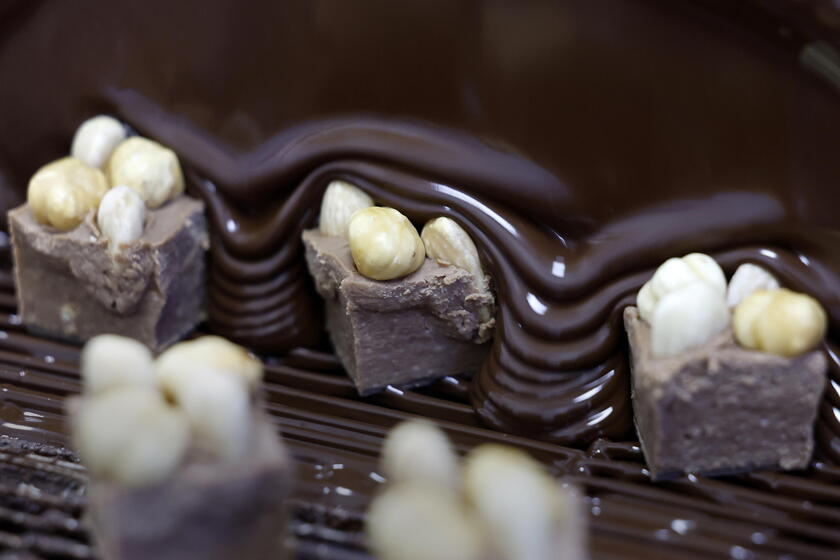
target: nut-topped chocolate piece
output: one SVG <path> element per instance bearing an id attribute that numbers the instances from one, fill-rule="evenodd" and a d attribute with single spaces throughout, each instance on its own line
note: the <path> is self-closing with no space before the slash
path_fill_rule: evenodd
<path id="1" fill-rule="evenodd" d="M 635 423 L 652 478 L 659 479 L 687 472 L 710 474 L 738 472 L 766 466 L 788 470 L 806 467 L 813 451 L 813 425 L 825 383 L 827 360 L 822 351 L 816 350 L 826 330 L 826 316 L 818 302 L 809 296 L 780 288 L 777 280 L 764 269 L 748 263 L 737 270 L 727 288 L 723 273 L 712 258 L 702 254 L 667 260 L 638 294 L 638 306 L 625 309 L 624 320 L 630 343 Z M 729 306 L 734 307 L 730 326 Z"/>
<path id="2" fill-rule="evenodd" d="M 407 421 L 395 427 L 384 441 L 381 464 L 389 485 L 371 503 L 366 525 L 370 547 L 380 560 L 581 560 L 586 557 L 585 519 L 579 494 L 573 486 L 556 482 L 546 473 L 541 465 L 520 450 L 496 444 L 479 445 L 468 454 L 461 468 L 446 435 L 432 423 L 425 421 Z"/>
<path id="3" fill-rule="evenodd" d="M 396 209 L 372 206 L 373 202 L 363 191 L 346 183 L 334 182 L 327 189 L 322 203 L 320 229 L 303 232 L 307 262 L 318 292 L 325 300 L 328 331 L 337 353 L 361 395 L 369 394 L 390 385 L 414 385 L 448 375 L 470 373 L 478 369 L 489 349 L 487 343 L 492 333 L 494 300 L 474 245 L 465 231 L 453 220 L 443 217 L 430 221 L 419 235 L 413 224 Z"/>
<path id="4" fill-rule="evenodd" d="M 73 156 L 48 164 L 34 174 L 30 182 L 27 203 L 9 212 L 9 218 L 21 319 L 31 330 L 62 338 L 85 340 L 102 332 L 131 336 L 158 350 L 186 336 L 204 317 L 205 253 L 209 245 L 202 202 L 183 195 L 183 178 L 175 152 L 140 136 L 126 139 L 123 125 L 111 117 L 101 116 L 86 121 L 78 130 L 72 145 Z M 107 175 L 93 164 L 107 168 Z"/>
<path id="5" fill-rule="evenodd" d="M 262 407 L 258 389 L 262 376 L 262 364 L 243 349 L 215 336 L 175 345 L 155 361 L 147 348 L 135 340 L 113 335 L 94 337 L 83 349 L 81 370 L 85 393 L 70 403 L 73 440 L 92 478 L 88 488 L 89 508 L 96 544 L 105 559 L 239 558 L 244 559 L 287 558 L 285 499 L 289 490 L 291 473 L 287 453 Z"/>

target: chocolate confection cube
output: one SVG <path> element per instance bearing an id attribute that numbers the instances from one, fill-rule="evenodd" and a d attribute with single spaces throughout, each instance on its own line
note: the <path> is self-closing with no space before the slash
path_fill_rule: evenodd
<path id="1" fill-rule="evenodd" d="M 416 272 L 401 279 L 388 281 L 371 280 L 358 273 L 353 262 L 347 240 L 340 237 L 324 236 L 314 229 L 303 233 L 307 262 L 318 292 L 326 301 L 326 323 L 329 334 L 338 355 L 360 394 L 367 395 L 390 385 L 414 385 L 443 376 L 475 372 L 484 359 L 490 346 L 486 343 L 492 332 L 492 295 L 475 293 L 470 273 L 457 267 L 440 265 L 428 258 Z"/>
<path id="2" fill-rule="evenodd" d="M 257 413 L 255 421 L 254 438 L 250 454 L 239 461 L 220 463 L 204 459 L 190 459 L 174 476 L 158 484 L 133 488 L 94 478 L 88 486 L 89 510 L 96 543 L 104 558 L 115 560 L 181 560 L 189 558 L 208 560 L 239 560 L 286 559 L 291 557 L 287 532 L 287 499 L 292 481 L 290 462 L 271 423 L 263 413 Z"/>
<path id="3" fill-rule="evenodd" d="M 202 202 L 182 195 L 158 209 L 148 211 L 145 231 L 140 239 L 116 253 L 109 251 L 107 239 L 101 236 L 92 213 L 74 230 L 63 232 L 37 222 L 26 204 L 10 211 L 8 215 L 13 251 L 19 311 L 22 321 L 30 330 L 61 338 L 82 341 L 99 334 L 110 333 L 132 337 L 158 350 L 182 338 L 203 319 L 205 298 L 205 254 L 209 244 Z"/>
<path id="4" fill-rule="evenodd" d="M 623 314 L 629 339 L 632 358 L 632 397 L 636 426 L 652 478 L 660 479 L 686 472 L 710 474 L 725 474 L 759 468 L 801 469 L 807 466 L 814 446 L 813 427 L 822 393 L 826 382 L 827 359 L 821 350 L 790 358 L 745 349 L 736 344 L 731 331 L 723 332 L 705 345 L 672 357 L 654 357 L 650 349 L 650 326 L 639 317 L 637 307 L 628 307 Z"/>

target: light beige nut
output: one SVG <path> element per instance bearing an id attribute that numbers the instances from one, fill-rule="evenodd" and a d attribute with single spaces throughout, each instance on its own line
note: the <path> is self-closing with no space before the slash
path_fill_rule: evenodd
<path id="1" fill-rule="evenodd" d="M 759 290 L 749 295 L 735 308 L 733 316 L 733 328 L 736 340 L 744 347 L 788 357 L 800 355 L 817 347 L 824 337 L 827 327 L 827 314 L 817 300 L 808 295 L 785 289 Z"/>
<path id="2" fill-rule="evenodd" d="M 59 183 L 52 188 L 46 198 L 46 223 L 62 231 L 68 231 L 76 228 L 81 222 L 86 214 L 94 208 L 86 202 L 86 196 L 80 191 L 65 183 Z"/>
<path id="3" fill-rule="evenodd" d="M 373 199 L 358 187 L 344 181 L 334 180 L 327 187 L 323 198 L 320 212 L 319 227 L 322 234 L 332 236 L 347 237 L 349 224 L 351 216 L 357 211 L 374 205 Z"/>
<path id="4" fill-rule="evenodd" d="M 172 150 L 146 138 L 138 137 L 131 137 L 121 143 L 114 151 L 108 163 L 108 173 L 111 185 L 126 185 L 138 192 L 149 208 L 156 208 L 184 192 L 184 181 L 178 158 Z"/>
<path id="5" fill-rule="evenodd" d="M 250 441 L 251 420 L 250 395 L 245 378 L 222 371 L 209 368 L 204 370 L 190 369 L 171 379 L 166 392 L 184 412 L 189 421 L 195 447 L 219 459 L 232 462 L 244 458 Z"/>
<path id="6" fill-rule="evenodd" d="M 38 170 L 31 179 L 28 186 L 27 199 L 31 212 L 37 221 L 67 232 L 77 227 L 88 213 L 96 209 L 100 201 L 108 189 L 107 180 L 102 172 L 74 158 L 67 157 L 54 161 Z"/>
<path id="7" fill-rule="evenodd" d="M 723 271 L 714 259 L 708 255 L 697 253 L 692 253 L 681 258 L 671 258 L 664 262 L 657 270 L 649 282 L 644 285 L 637 295 L 637 304 L 640 315 L 644 320 L 650 323 L 657 304 L 667 294 L 697 280 L 702 281 L 724 296 L 726 292 L 726 280 Z"/>
<path id="8" fill-rule="evenodd" d="M 114 150 L 126 137 L 125 127 L 116 119 L 107 115 L 98 115 L 87 120 L 80 125 L 74 136 L 71 149 L 71 156 L 91 166 L 101 169 L 109 159 Z"/>
<path id="9" fill-rule="evenodd" d="M 390 483 L 420 483 L 431 484 L 456 491 L 460 484 L 458 462 L 450 442 L 442 430 L 431 422 L 424 420 L 411 420 L 400 423 L 390 431 L 383 444 L 381 462 L 384 473 Z"/>
<path id="10" fill-rule="evenodd" d="M 218 336 L 209 335 L 176 344 L 161 354 L 154 364 L 156 377 L 165 392 L 171 391 L 174 384 L 179 383 L 178 377 L 194 371 L 202 372 L 211 369 L 229 373 L 241 377 L 253 391 L 262 381 L 264 369 L 261 361 L 244 348 Z"/>
<path id="11" fill-rule="evenodd" d="M 655 298 L 652 293 L 651 282 L 647 281 L 641 288 L 637 294 L 636 303 L 640 317 L 649 323 L 652 318 L 653 314 L 658 298 Z"/>
<path id="12" fill-rule="evenodd" d="M 73 441 L 86 467 L 96 475 L 121 484 L 136 486 L 155 483 L 167 478 L 182 461 L 189 445 L 189 429 L 186 417 L 181 411 L 167 404 L 158 391 L 145 387 L 125 387 L 94 396 L 84 398 L 73 422 Z"/>
<path id="13" fill-rule="evenodd" d="M 708 285 L 721 293 L 725 293 L 727 285 L 724 272 L 714 258 L 706 254 L 700 253 L 692 253 L 684 256 L 682 259 L 692 270 L 695 274 Z"/>
<path id="14" fill-rule="evenodd" d="M 755 333 L 754 327 L 769 304 L 775 297 L 775 290 L 758 290 L 748 295 L 733 311 L 732 322 L 733 333 L 737 342 L 746 348 L 755 349 L 759 348 Z"/>
<path id="15" fill-rule="evenodd" d="M 393 208 L 369 207 L 356 212 L 351 218 L 348 230 L 348 238 L 352 256 L 358 270 L 362 275 L 375 280 L 389 280 L 403 277 L 417 270 L 423 263 L 425 256 L 424 245 L 413 224 L 402 214 Z"/>
<path id="16" fill-rule="evenodd" d="M 729 323 L 730 315 L 722 292 L 699 279 L 668 292 L 657 303 L 650 321 L 651 331 L 651 350 L 655 357 L 674 356 L 692 348 L 705 344 L 716 334 L 725 330 Z"/>
<path id="17" fill-rule="evenodd" d="M 640 290 L 637 295 L 637 305 L 641 318 L 650 323 L 655 309 L 659 300 L 669 292 L 697 280 L 696 273 L 680 258 L 670 258 L 658 267 L 653 276 Z"/>
<path id="18" fill-rule="evenodd" d="M 473 276 L 474 285 L 477 291 L 484 292 L 488 289 L 487 278 L 482 267 L 476 246 L 470 236 L 457 222 L 447 217 L 438 217 L 427 222 L 422 231 L 421 235 L 427 256 L 442 264 L 453 265 L 465 270 Z"/>
<path id="19" fill-rule="evenodd" d="M 366 530 L 369 544 L 376 557 L 381 560 L 478 560 L 481 556 L 481 535 L 475 523 L 459 502 L 455 493 L 435 485 L 413 484 L 409 483 L 390 487 L 373 500 L 366 516 Z"/>
<path id="20" fill-rule="evenodd" d="M 189 418 L 196 446 L 224 460 L 235 460 L 242 457 L 247 449 L 251 419 L 251 394 L 261 383 L 263 372 L 262 363 L 245 349 L 218 336 L 206 336 L 177 344 L 160 355 L 154 365 L 156 377 L 164 393 L 181 407 Z"/>
<path id="21" fill-rule="evenodd" d="M 516 560 L 525 558 L 537 560 L 553 560 L 554 536 L 565 515 L 566 504 L 554 481 L 538 463 L 519 450 L 496 444 L 485 444 L 476 448 L 468 455 L 464 470 L 464 482 L 467 498 L 476 510 L 485 535 L 493 544 L 494 549 L 503 560 Z"/>
<path id="22" fill-rule="evenodd" d="M 82 349 L 80 361 L 80 371 L 85 393 L 91 395 L 97 395 L 114 389 L 126 387 L 138 387 L 157 388 L 157 382 L 153 368 L 153 358 L 149 348 L 134 339 L 116 335 L 106 334 L 96 336 L 88 341 Z"/>
<path id="23" fill-rule="evenodd" d="M 97 214 L 97 224 L 104 237 L 109 240 L 111 251 L 118 251 L 125 245 L 137 240 L 143 235 L 146 216 L 146 207 L 143 200 L 135 190 L 123 185 L 112 187 L 105 195 L 99 206 Z"/>
<path id="24" fill-rule="evenodd" d="M 758 290 L 774 290 L 780 288 L 778 280 L 769 272 L 765 269 L 757 265 L 750 263 L 744 263 L 737 268 L 730 281 L 727 290 L 727 305 L 731 310 L 735 307 L 748 296 L 752 293 Z"/>

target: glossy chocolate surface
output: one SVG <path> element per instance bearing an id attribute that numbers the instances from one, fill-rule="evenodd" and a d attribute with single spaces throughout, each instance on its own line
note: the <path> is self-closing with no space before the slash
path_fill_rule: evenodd
<path id="1" fill-rule="evenodd" d="M 314 344 L 322 337 L 321 318 L 301 259 L 300 231 L 312 223 L 325 182 L 339 176 L 364 186 L 379 203 L 397 207 L 419 223 L 443 213 L 461 222 L 475 238 L 499 291 L 498 337 L 474 387 L 473 404 L 484 421 L 495 428 L 573 444 L 630 434 L 628 387 L 619 311 L 657 263 L 670 256 L 698 250 L 718 253 L 726 262 L 763 261 L 793 287 L 816 294 L 837 322 L 840 317 L 840 255 L 835 249 L 835 200 L 840 169 L 830 138 L 840 123 L 840 103 L 829 85 L 802 68 L 789 31 L 775 43 L 760 29 L 743 29 L 696 5 L 614 1 L 581 3 L 435 2 L 400 3 L 285 2 L 238 9 L 223 2 L 197 7 L 146 4 L 129 9 L 102 3 L 67 6 L 20 4 L 7 13 L 0 71 L 5 87 L 0 138 L 10 185 L 23 185 L 32 169 L 65 150 L 72 131 L 84 116 L 101 110 L 115 113 L 143 133 L 174 147 L 189 168 L 193 190 L 206 200 L 214 227 L 210 313 L 213 330 L 266 352 Z"/>
<path id="2" fill-rule="evenodd" d="M 107 2 L 55 3 L 20 1 L 0 7 L 0 198 L 4 204 L 21 199 L 28 176 L 43 163 L 66 152 L 75 127 L 88 115 L 109 111 L 180 153 L 194 192 L 207 202 L 213 227 L 210 328 L 269 354 L 323 344 L 321 314 L 303 263 L 300 231 L 314 222 L 325 182 L 340 177 L 361 185 L 380 203 L 399 208 L 419 224 L 442 213 L 459 221 L 474 237 L 499 291 L 498 332 L 491 357 L 471 384 L 458 383 L 451 401 L 385 393 L 372 402 L 465 425 L 472 441 L 495 437 L 478 424 L 528 437 L 522 445 L 547 446 L 573 463 L 596 459 L 555 444 L 583 447 L 600 438 L 633 439 L 621 310 L 661 260 L 692 251 L 711 251 L 730 271 L 742 261 L 761 263 L 775 271 L 787 286 L 816 295 L 830 313 L 833 332 L 840 324 L 840 252 L 837 248 L 840 167 L 835 138 L 840 126 L 840 99 L 831 78 L 840 72 L 833 58 L 838 16 L 829 2 L 596 0 L 590 2 L 424 1 L 343 1 L 170 3 L 154 0 L 126 7 Z M 309 398 L 317 433 L 303 438 L 321 450 L 359 440 L 375 455 L 379 431 L 330 428 L 331 393 L 343 379 L 307 378 L 316 367 L 307 365 L 291 377 L 304 385 L 281 399 Z M 832 378 L 818 421 L 818 469 L 840 460 L 840 363 L 833 338 L 828 344 Z M 797 506 L 782 515 L 803 530 L 803 542 L 840 543 L 835 532 L 812 535 Z M 794 493 L 794 500 L 817 500 L 836 521 L 838 497 L 821 489 Z M 643 469 L 634 463 L 627 492 L 676 499 L 666 490 L 641 484 Z M 629 518 L 611 526 L 631 544 L 636 527 Z M 48 354 L 51 343 L 24 337 L 34 354 Z M 736 491 L 736 501 L 749 511 L 754 503 Z M 286 402 L 280 415 L 304 413 Z M 624 472 L 623 464 L 606 461 L 603 468 Z"/>
<path id="3" fill-rule="evenodd" d="M 601 438 L 582 450 L 499 433 L 481 427 L 468 402 L 469 383 L 449 378 L 421 391 L 392 391 L 362 400 L 332 355 L 300 349 L 267 366 L 265 389 L 271 415 L 292 451 L 296 481 L 291 503 L 300 559 L 370 560 L 364 549 L 363 521 L 368 502 L 384 481 L 377 463 L 383 437 L 396 422 L 421 414 L 436 421 L 446 430 L 460 453 L 486 441 L 518 446 L 540 460 L 555 474 L 565 476 L 585 489 L 590 528 L 590 545 L 593 559 L 699 560 L 709 558 L 753 559 L 794 558 L 834 559 L 840 547 L 840 467 L 819 458 L 804 472 L 782 473 L 761 471 L 742 476 L 713 479 L 691 476 L 652 485 L 639 447 L 634 441 L 612 442 Z M 86 475 L 69 451 L 39 445 L 66 446 L 62 408 L 66 396 L 79 392 L 78 348 L 37 339 L 24 332 L 15 314 L 9 273 L 0 273 L 0 388 L 2 399 L 0 433 L 33 441 L 21 450 L 17 441 L 0 440 L 0 543 L 11 552 L 40 559 L 95 558 L 83 516 Z"/>

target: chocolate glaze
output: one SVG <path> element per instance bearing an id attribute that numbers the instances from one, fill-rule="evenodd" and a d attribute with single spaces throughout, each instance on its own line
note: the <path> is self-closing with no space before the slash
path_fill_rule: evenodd
<path id="1" fill-rule="evenodd" d="M 265 387 L 269 411 L 293 452 L 296 476 L 293 529 L 298 539 L 298 558 L 368 559 L 364 552 L 363 517 L 370 499 L 384 480 L 376 467 L 382 439 L 393 424 L 410 417 L 417 408 L 443 426 L 461 453 L 486 440 L 519 446 L 543 462 L 553 473 L 571 478 L 587 491 L 593 558 L 690 559 L 716 557 L 749 558 L 835 558 L 840 546 L 840 469 L 816 459 L 805 473 L 756 472 L 748 475 L 715 479 L 692 476 L 653 486 L 637 443 L 597 440 L 585 451 L 493 432 L 462 420 L 472 410 L 444 386 L 466 383 L 449 379 L 420 393 L 391 391 L 374 399 L 358 399 L 352 385 L 331 356 L 307 350 L 268 365 Z M 0 378 L 4 391 L 1 433 L 26 438 L 29 442 L 0 439 L 0 541 L 13 551 L 30 551 L 37 558 L 93 558 L 83 518 L 85 473 L 70 452 L 62 447 L 67 440 L 59 411 L 66 396 L 78 391 L 78 349 L 62 344 L 61 359 L 51 355 L 28 355 L 29 337 L 5 320 L 0 343 Z"/>
<path id="2" fill-rule="evenodd" d="M 836 211 L 840 170 L 834 141 L 840 118 L 832 60 L 839 18 L 829 2 L 750 0 L 535 2 L 480 1 L 346 2 L 169 3 L 153 0 L 127 7 L 99 0 L 73 4 L 21 1 L 3 3 L 0 20 L 0 206 L 21 200 L 29 175 L 44 163 L 65 153 L 78 122 L 97 112 L 113 112 L 141 132 L 173 147 L 185 162 L 192 191 L 206 200 L 213 223 L 211 329 L 274 355 L 295 347 L 318 348 L 322 337 L 320 311 L 303 264 L 299 232 L 313 224 L 325 182 L 338 177 L 358 183 L 380 203 L 398 207 L 418 223 L 442 213 L 458 220 L 475 239 L 499 292 L 499 325 L 492 355 L 473 383 L 449 379 L 424 392 L 388 392 L 359 404 L 342 378 L 313 372 L 336 364 L 309 349 L 291 354 L 298 366 L 277 365 L 283 389 L 275 389 L 278 421 L 292 439 L 323 452 L 375 454 L 383 429 L 409 412 L 444 419 L 465 436 L 460 445 L 497 437 L 478 424 L 554 443 L 514 440 L 536 451 L 545 446 L 560 472 L 593 471 L 616 479 L 590 486 L 591 495 L 621 496 L 594 528 L 631 550 L 661 518 L 680 519 L 681 509 L 656 503 L 675 494 L 645 485 L 637 451 L 627 450 L 630 465 L 557 446 L 632 437 L 626 361 L 619 312 L 660 261 L 695 250 L 712 252 L 730 271 L 745 260 L 767 265 L 789 286 L 818 296 L 831 315 L 831 379 L 818 422 L 819 460 L 840 462 L 840 359 L 835 338 L 840 318 L 840 259 Z M 61 421 L 59 396 L 75 390 L 71 365 L 74 349 L 28 336 L 11 323 L 0 359 L 19 364 L 25 354 L 56 357 L 44 375 L 10 373 L 2 417 L 16 419 L 28 407 L 44 417 L 29 437 Z M 790 484 L 792 498 L 771 521 L 778 547 L 837 545 L 836 535 L 811 530 L 808 483 L 823 503 L 838 504 L 817 479 L 790 475 L 757 475 L 737 481 L 764 489 Z M 734 499 L 745 512 L 761 511 L 769 497 L 706 481 L 674 488 L 719 504 Z M 715 531 L 749 545 L 745 526 L 704 524 L 704 538 L 677 538 L 686 557 L 721 551 Z M 819 461 L 813 474 L 837 481 L 835 469 Z M 369 479 L 369 457 L 349 489 Z M 629 513 L 644 495 L 643 521 Z M 329 498 L 310 500 L 328 509 Z"/>
<path id="3" fill-rule="evenodd" d="M 664 7 L 655 2 L 520 3 L 488 2 L 390 4 L 377 1 L 350 8 L 339 2 L 264 3 L 240 11 L 221 1 L 195 11 L 186 6 L 115 7 L 100 1 L 76 7 L 23 3 L 7 8 L 0 64 L 4 84 L 0 105 L 15 108 L 0 115 L 0 141 L 8 192 L 20 193 L 29 172 L 64 150 L 75 126 L 93 111 L 112 111 L 143 133 L 174 147 L 188 167 L 193 190 L 206 200 L 214 227 L 210 317 L 213 330 L 268 353 L 316 344 L 323 334 L 320 314 L 301 258 L 300 231 L 313 223 L 324 184 L 339 177 L 361 184 L 380 203 L 399 208 L 418 223 L 445 213 L 462 223 L 476 240 L 499 292 L 498 332 L 493 351 L 472 389 L 473 406 L 488 426 L 565 443 L 584 444 L 599 436 L 625 436 L 631 431 L 626 362 L 619 325 L 621 308 L 662 259 L 691 251 L 715 251 L 728 262 L 762 260 L 794 287 L 815 294 L 828 309 L 835 329 L 840 318 L 840 258 L 835 250 L 834 186 L 840 179 L 840 162 L 829 152 L 840 111 L 817 40 L 832 40 L 831 13 L 820 6 L 797 7 L 780 20 L 777 3 L 684 3 Z M 828 432 L 840 431 L 829 415 Z"/>

